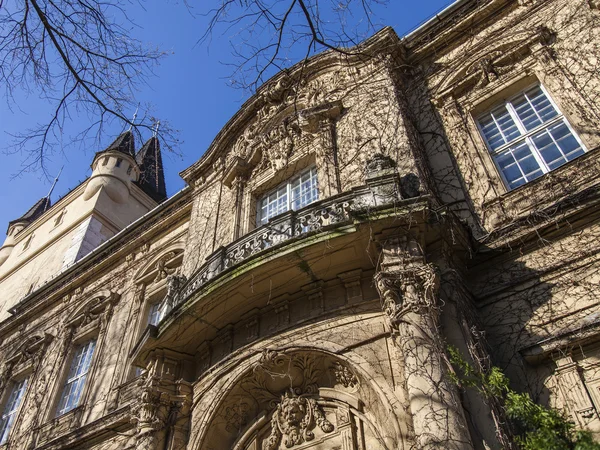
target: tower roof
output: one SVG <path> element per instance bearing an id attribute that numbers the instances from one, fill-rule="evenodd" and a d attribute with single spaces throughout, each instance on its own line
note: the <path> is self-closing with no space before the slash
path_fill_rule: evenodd
<path id="1" fill-rule="evenodd" d="M 133 133 L 129 130 L 118 136 L 112 144 L 103 151 L 118 151 L 131 156 L 135 158 L 135 142 Z"/>
<path id="2" fill-rule="evenodd" d="M 44 197 L 39 200 L 23 215 L 19 218 L 9 222 L 9 227 L 16 223 L 22 222 L 26 224 L 26 226 L 33 222 L 35 220 L 51 207 L 51 202 L 49 197 Z"/>
<path id="3" fill-rule="evenodd" d="M 144 191 L 159 203 L 163 201 L 167 198 L 162 159 L 158 137 L 151 137 L 142 147 L 136 155 L 136 161 L 140 167 L 140 176 L 138 184 Z"/>

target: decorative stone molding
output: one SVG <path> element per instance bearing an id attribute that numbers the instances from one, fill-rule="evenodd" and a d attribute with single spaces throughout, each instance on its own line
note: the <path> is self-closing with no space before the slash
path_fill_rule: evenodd
<path id="1" fill-rule="evenodd" d="M 557 383 L 568 410 L 580 427 L 585 428 L 590 426 L 591 422 L 598 422 L 600 418 L 582 378 L 581 373 L 581 369 L 570 355 L 563 355 L 555 361 L 557 366 L 556 373 Z"/>

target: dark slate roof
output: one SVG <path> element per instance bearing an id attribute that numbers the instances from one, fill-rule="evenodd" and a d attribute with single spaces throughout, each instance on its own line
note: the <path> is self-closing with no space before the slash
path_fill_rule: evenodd
<path id="1" fill-rule="evenodd" d="M 126 131 L 117 137 L 113 143 L 103 151 L 115 150 L 129 155 L 135 158 L 135 147 L 134 136 L 131 131 Z"/>
<path id="2" fill-rule="evenodd" d="M 43 197 L 34 204 L 24 215 L 17 219 L 13 220 L 9 222 L 9 229 L 12 224 L 23 222 L 28 225 L 39 217 L 52 206 L 49 197 Z"/>
<path id="3" fill-rule="evenodd" d="M 160 144 L 158 138 L 152 137 L 145 143 L 136 156 L 136 161 L 140 168 L 140 176 L 138 184 L 146 193 L 159 203 L 163 201 L 167 198 L 163 166 L 160 148 Z"/>

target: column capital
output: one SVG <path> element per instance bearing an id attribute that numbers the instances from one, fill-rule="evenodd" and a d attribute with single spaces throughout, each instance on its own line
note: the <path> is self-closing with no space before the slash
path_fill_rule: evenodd
<path id="1" fill-rule="evenodd" d="M 388 317 L 392 329 L 396 330 L 403 316 L 408 312 L 423 313 L 431 313 L 435 311 L 437 294 L 439 286 L 439 278 L 437 268 L 430 263 L 408 268 L 385 272 L 381 271 L 375 274 L 375 284 L 383 302 L 383 309 Z"/>

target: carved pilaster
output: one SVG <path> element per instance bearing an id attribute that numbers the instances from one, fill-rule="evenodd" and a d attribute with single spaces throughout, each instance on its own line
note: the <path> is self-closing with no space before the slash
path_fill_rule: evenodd
<path id="1" fill-rule="evenodd" d="M 242 212 L 242 208 L 245 188 L 247 181 L 245 176 L 240 174 L 235 177 L 232 182 L 232 188 L 234 192 L 235 203 L 234 204 L 234 213 L 233 236 L 233 240 L 237 240 L 241 235 Z"/>
<path id="2" fill-rule="evenodd" d="M 559 388 L 569 412 L 581 428 L 588 428 L 592 422 L 596 422 L 599 420 L 598 413 L 594 406 L 582 379 L 580 371 L 581 369 L 571 357 L 567 355 L 556 360 L 557 369 L 556 374 Z"/>
<path id="3" fill-rule="evenodd" d="M 405 235 L 380 240 L 381 255 L 380 270 L 375 276 L 375 282 L 381 298 L 384 311 L 388 319 L 400 354 L 404 361 L 406 388 L 413 420 L 413 426 L 416 437 L 416 447 L 420 449 L 470 449 L 472 445 L 456 387 L 449 382 L 445 372 L 444 352 L 438 328 L 438 276 L 436 268 L 431 264 L 425 263 L 421 247 L 415 236 Z"/>
<path id="4" fill-rule="evenodd" d="M 181 379 L 175 381 L 171 375 L 173 361 L 163 358 L 159 358 L 149 364 L 150 370 L 140 378 L 139 383 L 140 393 L 137 402 L 132 405 L 132 423 L 136 426 L 135 437 L 135 448 L 152 450 L 162 448 L 177 450 L 185 448 L 187 440 L 189 415 L 191 404 L 192 389 L 191 384 Z M 168 428 L 171 432 L 167 433 Z"/>

